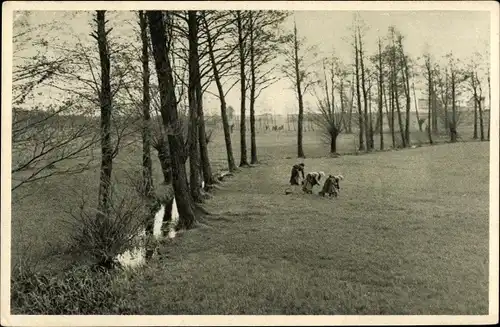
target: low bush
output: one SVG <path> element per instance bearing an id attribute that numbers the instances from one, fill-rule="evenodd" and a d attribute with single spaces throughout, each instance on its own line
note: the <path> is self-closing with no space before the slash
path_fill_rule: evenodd
<path id="1" fill-rule="evenodd" d="M 110 207 L 110 211 L 107 215 L 97 210 L 90 208 L 83 200 L 78 210 L 69 213 L 73 219 L 65 221 L 69 224 L 70 237 L 71 239 L 71 251 L 75 256 L 88 258 L 93 264 L 107 268 L 113 268 L 116 264 L 116 257 L 121 254 L 138 246 L 143 246 L 147 219 L 151 219 L 144 202 L 141 198 L 129 195 L 125 195 L 118 199 L 114 191 Z"/>

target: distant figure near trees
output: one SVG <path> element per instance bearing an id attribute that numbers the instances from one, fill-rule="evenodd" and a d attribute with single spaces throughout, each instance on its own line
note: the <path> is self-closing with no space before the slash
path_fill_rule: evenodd
<path id="1" fill-rule="evenodd" d="M 300 163 L 293 166 L 291 171 L 290 184 L 293 185 L 300 185 L 299 181 L 300 179 L 300 173 L 302 176 L 303 181 L 305 179 L 304 172 L 304 167 L 305 167 L 304 163 Z"/>

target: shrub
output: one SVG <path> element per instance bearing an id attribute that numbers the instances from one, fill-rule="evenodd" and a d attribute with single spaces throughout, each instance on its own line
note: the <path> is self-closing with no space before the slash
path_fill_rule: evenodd
<path id="1" fill-rule="evenodd" d="M 71 251 L 74 255 L 81 256 L 88 258 L 95 264 L 107 268 L 113 268 L 116 264 L 116 256 L 134 248 L 138 246 L 143 246 L 144 240 L 143 235 L 147 220 L 150 215 L 147 210 L 143 199 L 135 196 L 123 196 L 120 200 L 116 200 L 115 192 L 113 190 L 110 205 L 110 211 L 107 215 L 97 210 L 86 207 L 85 201 L 82 202 L 77 212 L 72 211 L 70 214 L 73 219 L 68 221 L 70 229 L 71 247 Z"/>
<path id="2" fill-rule="evenodd" d="M 26 267 L 13 270 L 11 280 L 11 307 L 12 314 L 30 314 L 63 315 L 77 314 L 81 315 L 96 314 L 129 314 L 140 311 L 131 300 L 125 300 L 124 288 L 119 285 L 117 276 L 121 272 L 113 272 L 102 269 L 96 271 L 86 266 L 72 268 L 57 276 L 51 276 L 46 273 L 36 272 Z"/>

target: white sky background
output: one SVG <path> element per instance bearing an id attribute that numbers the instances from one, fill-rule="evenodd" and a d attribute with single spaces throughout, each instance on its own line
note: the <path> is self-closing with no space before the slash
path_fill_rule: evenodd
<path id="1" fill-rule="evenodd" d="M 364 48 L 368 56 L 377 52 L 377 38 L 386 36 L 389 26 L 393 25 L 404 35 L 404 46 L 407 53 L 414 59 L 422 56 L 426 48 L 436 60 L 441 60 L 446 53 L 453 52 L 455 57 L 465 62 L 469 62 L 475 52 L 480 52 L 489 62 L 490 32 L 490 12 L 472 11 L 358 11 L 361 19 L 365 24 L 367 29 L 364 36 Z M 334 49 L 336 55 L 342 59 L 345 64 L 351 64 L 353 60 L 352 37 L 349 29 L 353 22 L 355 11 L 295 11 L 286 23 L 285 28 L 291 30 L 295 19 L 300 37 L 305 37 L 307 45 L 315 45 L 320 57 L 328 57 Z M 84 44 L 94 45 L 95 41 L 88 35 L 91 31 L 90 20 L 94 12 L 44 11 L 32 11 L 30 21 L 36 24 L 56 21 L 60 23 L 61 31 L 50 32 L 50 37 L 60 43 L 74 44 L 78 37 Z M 288 80 L 283 79 L 263 91 L 256 104 L 256 113 L 273 112 L 277 114 L 296 113 L 298 108 L 295 94 Z M 135 12 L 109 12 L 107 16 L 113 29 L 112 36 L 133 40 L 131 25 L 138 26 Z M 226 100 L 238 113 L 240 104 L 239 95 L 239 84 L 229 92 Z M 205 94 L 204 103 L 207 112 L 220 112 L 218 98 Z M 306 106 L 314 106 L 315 98 L 311 95 L 306 95 Z M 38 102 L 47 100 L 47 91 L 41 95 L 37 95 L 33 101 Z M 418 90 L 420 82 L 416 81 L 417 97 L 425 96 Z M 209 90 L 216 93 L 215 82 Z M 488 62 L 483 63 L 489 68 Z M 482 88 L 486 91 L 487 85 Z"/>

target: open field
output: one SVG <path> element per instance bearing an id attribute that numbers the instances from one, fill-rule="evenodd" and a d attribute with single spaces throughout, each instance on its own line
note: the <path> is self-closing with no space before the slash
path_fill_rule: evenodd
<path id="1" fill-rule="evenodd" d="M 205 206 L 215 215 L 206 218 L 201 226 L 163 244 L 160 256 L 142 270 L 126 277 L 122 283 L 127 298 L 138 305 L 139 314 L 488 314 L 488 227 L 489 143 L 478 142 L 450 144 L 357 156 L 327 157 L 328 151 L 314 132 L 305 133 L 306 170 L 322 170 L 328 173 L 342 173 L 345 177 L 339 199 L 325 199 L 299 192 L 284 196 L 291 165 L 297 162 L 294 132 L 260 134 L 257 140 L 260 166 L 242 170 L 219 189 Z M 42 184 L 27 185 L 13 195 L 12 224 L 12 252 L 14 264 L 26 258 L 39 259 L 39 269 L 60 270 L 72 260 L 64 256 L 66 230 L 60 220 L 68 216 L 65 212 L 80 202 L 73 192 L 83 193 L 92 200 L 97 197 L 98 169 L 94 168 L 81 174 L 65 177 L 55 177 Z M 113 174 L 120 180 L 128 169 L 139 164 L 140 154 L 133 146 L 123 150 L 116 162 Z M 218 133 L 209 147 L 214 171 L 226 167 L 222 133 Z M 339 141 L 339 153 L 353 152 L 355 136 L 345 135 Z M 234 158 L 239 162 L 239 140 L 236 132 L 233 137 Z M 154 169 L 156 179 L 160 180 L 159 164 L 155 158 Z M 30 197 L 22 197 L 35 191 Z"/>

